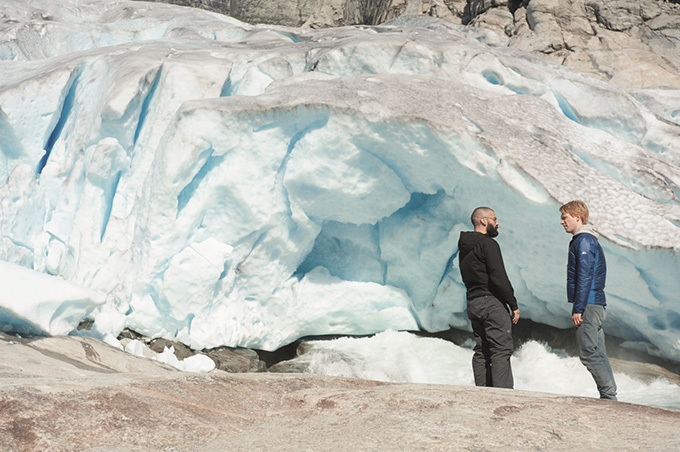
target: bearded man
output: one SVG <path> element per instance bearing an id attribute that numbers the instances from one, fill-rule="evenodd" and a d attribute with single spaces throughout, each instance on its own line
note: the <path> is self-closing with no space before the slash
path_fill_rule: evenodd
<path id="1" fill-rule="evenodd" d="M 510 361 L 513 352 L 512 325 L 518 322 L 520 313 L 513 289 L 506 273 L 500 247 L 494 239 L 498 234 L 499 223 L 494 211 L 487 207 L 478 207 L 472 212 L 471 221 L 474 228 L 474 232 L 461 232 L 458 244 L 459 252 L 459 264 L 461 275 L 467 289 L 467 313 L 473 328 L 475 343 L 472 366 L 476 386 L 489 386 L 512 389 L 514 384 Z"/>

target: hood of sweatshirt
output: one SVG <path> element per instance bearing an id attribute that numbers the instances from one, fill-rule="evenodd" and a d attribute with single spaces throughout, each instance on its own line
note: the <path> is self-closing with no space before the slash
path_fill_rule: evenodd
<path id="1" fill-rule="evenodd" d="M 462 259 L 481 241 L 488 237 L 480 232 L 471 231 L 473 232 L 465 231 L 461 232 L 458 244 L 460 259 Z"/>
<path id="2" fill-rule="evenodd" d="M 599 239 L 599 234 L 598 234 L 593 226 L 589 224 L 584 224 L 586 225 L 583 225 L 578 229 L 574 235 L 580 234 L 583 233 L 587 233 L 593 235 L 594 237 Z"/>

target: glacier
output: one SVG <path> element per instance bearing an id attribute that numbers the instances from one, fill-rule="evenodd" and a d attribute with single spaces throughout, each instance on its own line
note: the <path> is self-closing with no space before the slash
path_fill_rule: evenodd
<path id="1" fill-rule="evenodd" d="M 680 91 L 663 87 L 629 92 L 504 45 L 493 32 L 422 17 L 406 17 L 378 26 L 316 30 L 247 24 L 213 13 L 168 5 L 114 0 L 0 1 L 0 255 L 13 296 L 0 298 L 1 330 L 74 335 L 81 319 L 95 320 L 92 333 L 113 339 L 126 327 L 148 336 L 180 341 L 197 350 L 225 345 L 273 350 L 306 336 L 371 334 L 384 331 L 468 329 L 464 291 L 456 263 L 459 231 L 470 229 L 469 214 L 479 204 L 494 208 L 500 220 L 500 243 L 523 317 L 562 329 L 571 325 L 565 293 L 566 255 L 569 238 L 559 224 L 559 204 L 577 198 L 587 202 L 609 262 L 607 333 L 626 340 L 627 346 L 680 362 Z M 33 308 L 23 304 L 34 283 L 51 288 L 50 303 L 33 294 Z"/>

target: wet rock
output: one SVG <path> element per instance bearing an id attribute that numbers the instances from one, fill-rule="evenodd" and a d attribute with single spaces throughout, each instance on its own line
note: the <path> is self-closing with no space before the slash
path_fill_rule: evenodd
<path id="1" fill-rule="evenodd" d="M 258 354 L 253 350 L 241 348 L 236 348 L 223 347 L 203 352 L 203 353 L 215 361 L 217 369 L 232 373 L 251 372 L 261 372 L 265 371 L 266 366 L 264 362 L 260 361 Z"/>
<path id="2" fill-rule="evenodd" d="M 180 342 L 167 340 L 162 338 L 156 338 L 149 341 L 148 345 L 151 350 L 157 353 L 162 353 L 167 348 L 174 347 L 174 354 L 180 361 L 197 353 L 196 352 L 184 344 Z"/>

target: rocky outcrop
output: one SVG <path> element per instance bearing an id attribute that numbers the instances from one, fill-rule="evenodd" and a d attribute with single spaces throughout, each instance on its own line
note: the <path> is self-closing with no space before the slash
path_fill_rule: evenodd
<path id="1" fill-rule="evenodd" d="M 436 450 L 676 450 L 680 439 L 680 411 L 593 399 L 498 389 L 415 384 L 388 384 L 371 381 L 313 375 L 256 373 L 232 374 L 216 370 L 206 374 L 183 373 L 151 360 L 135 357 L 90 338 L 58 337 L 27 341 L 0 335 L 0 449 L 10 452 L 49 451 L 166 451 L 170 450 L 235 451 L 272 450 L 283 451 Z"/>
<path id="2" fill-rule="evenodd" d="M 507 36 L 509 46 L 543 55 L 561 64 L 626 89 L 661 87 L 680 87 L 680 5 L 654 0 L 577 0 L 569 2 L 561 2 L 557 0 L 531 0 L 520 2 L 506 2 L 490 7 L 482 0 L 470 0 L 472 16 L 469 24 L 492 29 Z"/>
<path id="3" fill-rule="evenodd" d="M 466 0 L 278 0 L 274 2 L 269 0 L 150 0 L 154 1 L 201 8 L 231 16 L 248 23 L 265 23 L 296 27 L 303 26 L 322 28 L 350 25 L 376 25 L 404 15 L 426 15 L 438 17 L 459 23 L 465 14 Z"/>
<path id="4" fill-rule="evenodd" d="M 333 27 L 347 25 L 377 25 L 405 15 L 424 15 L 436 17 L 455 22 L 460 22 L 465 13 L 466 4 L 465 0 L 370 0 L 366 1 L 350 0 L 320 0 L 317 7 L 303 25 L 315 28 Z"/>

